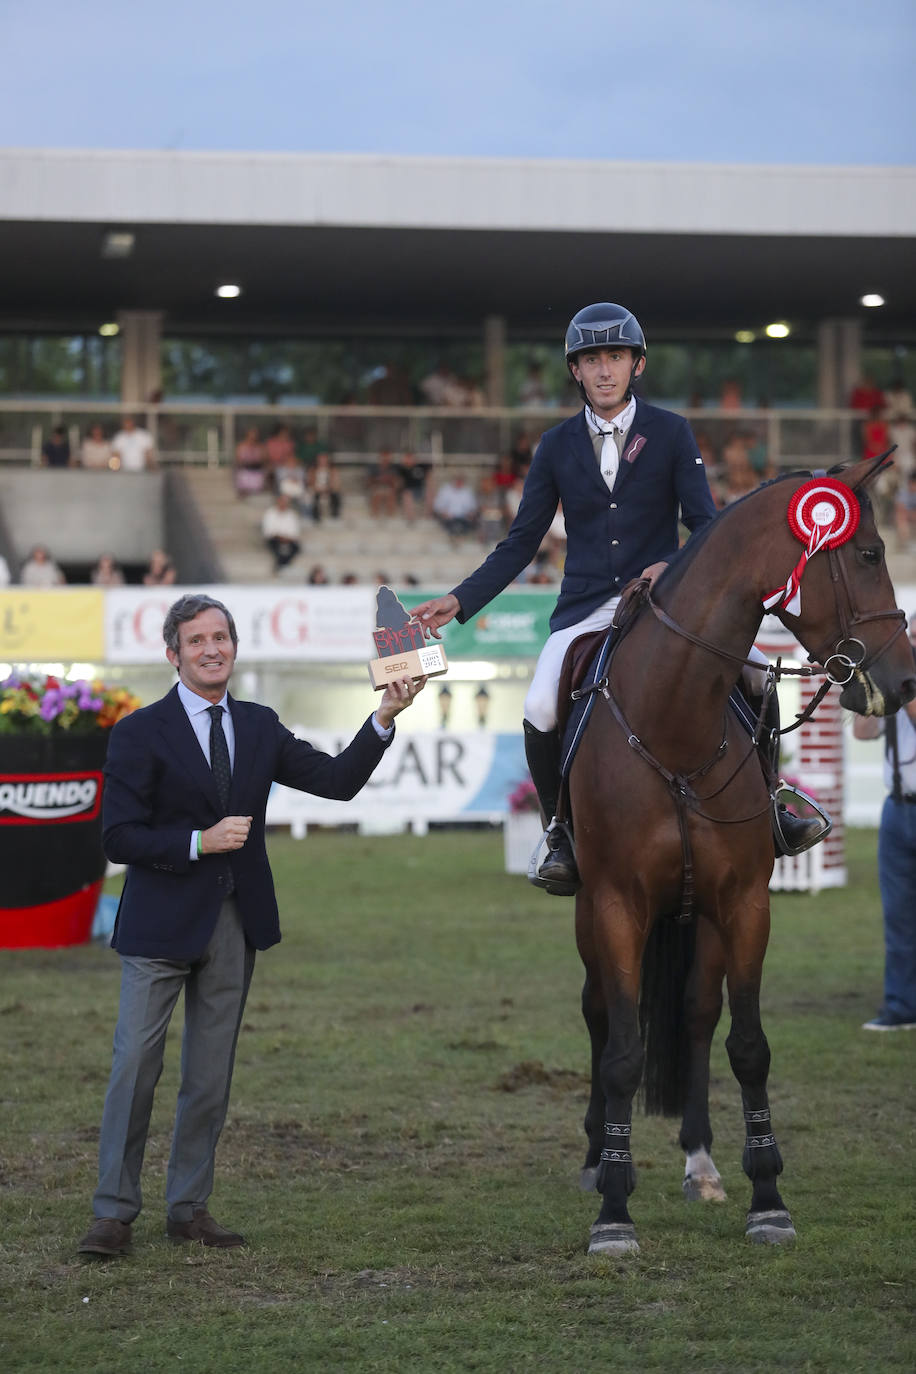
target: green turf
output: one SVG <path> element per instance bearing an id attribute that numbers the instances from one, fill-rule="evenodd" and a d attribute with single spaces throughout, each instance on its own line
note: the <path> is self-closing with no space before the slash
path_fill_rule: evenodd
<path id="1" fill-rule="evenodd" d="M 738 1093 L 718 1034 L 713 1057 L 714 1154 L 730 1197 L 722 1207 L 683 1202 L 676 1122 L 637 1118 L 632 1142 L 640 1180 L 632 1202 L 642 1253 L 626 1262 L 589 1259 L 584 1252 L 598 1201 L 576 1189 L 584 1147 L 587 1047 L 578 1007 L 580 972 L 572 935 L 572 901 L 549 898 L 503 872 L 499 833 L 464 832 L 371 839 L 333 832 L 271 842 L 285 932 L 282 945 L 259 958 L 241 1039 L 230 1115 L 218 1154 L 214 1214 L 249 1235 L 250 1249 L 228 1253 L 170 1246 L 163 1238 L 163 1178 L 175 1092 L 179 1025 L 173 1029 L 146 1157 L 146 1201 L 129 1261 L 81 1263 L 74 1247 L 90 1218 L 97 1135 L 117 999 L 118 959 L 103 947 L 0 954 L 0 1370 L 21 1371 L 501 1370 L 910 1371 L 914 1368 L 914 1035 L 870 1036 L 859 1028 L 880 1002 L 882 951 L 872 832 L 851 832 L 848 889 L 777 897 L 764 995 L 774 1125 L 787 1166 L 781 1184 L 800 1236 L 792 1249 L 749 1246 L 742 1234 L 750 1190 L 739 1165 L 744 1132 Z"/>

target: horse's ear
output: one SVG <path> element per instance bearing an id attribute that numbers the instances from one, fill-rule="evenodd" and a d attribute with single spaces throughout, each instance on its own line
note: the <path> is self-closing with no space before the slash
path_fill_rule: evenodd
<path id="1" fill-rule="evenodd" d="M 842 478 L 853 491 L 866 486 L 876 479 L 878 475 L 893 466 L 893 460 L 891 456 L 897 447 L 896 443 L 884 453 L 874 459 L 864 461 L 844 471 L 850 475 Z"/>

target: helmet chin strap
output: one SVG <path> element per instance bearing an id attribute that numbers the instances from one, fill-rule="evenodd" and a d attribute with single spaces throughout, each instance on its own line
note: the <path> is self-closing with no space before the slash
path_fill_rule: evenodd
<path id="1" fill-rule="evenodd" d="M 632 367 L 628 386 L 623 399 L 624 406 L 628 404 L 633 394 L 632 388 L 638 374 L 638 368 L 645 355 L 641 354 L 635 360 Z M 588 394 L 581 380 L 577 379 L 572 372 L 571 360 L 567 359 L 567 366 L 576 384 L 581 397 L 594 410 L 594 403 Z"/>

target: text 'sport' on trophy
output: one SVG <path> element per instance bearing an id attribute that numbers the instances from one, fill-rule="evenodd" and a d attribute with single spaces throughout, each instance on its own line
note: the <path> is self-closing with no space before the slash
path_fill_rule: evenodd
<path id="1" fill-rule="evenodd" d="M 368 663 L 370 679 L 375 690 L 381 690 L 393 679 L 409 676 L 414 680 L 444 674 L 449 666 L 441 641 L 427 642 L 419 622 L 410 618 L 405 608 L 391 589 L 384 585 L 378 588 L 376 619 L 374 638 L 378 657 Z"/>

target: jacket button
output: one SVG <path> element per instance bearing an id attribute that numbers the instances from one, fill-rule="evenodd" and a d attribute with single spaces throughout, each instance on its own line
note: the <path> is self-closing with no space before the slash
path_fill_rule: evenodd
<path id="1" fill-rule="evenodd" d="M 611 545 L 615 547 L 619 545 L 619 540 L 615 539 L 611 541 Z"/>
<path id="2" fill-rule="evenodd" d="M 611 503 L 610 508 L 610 509 L 615 510 L 617 509 L 617 503 Z"/>

